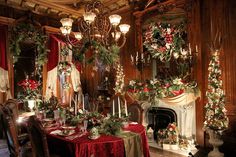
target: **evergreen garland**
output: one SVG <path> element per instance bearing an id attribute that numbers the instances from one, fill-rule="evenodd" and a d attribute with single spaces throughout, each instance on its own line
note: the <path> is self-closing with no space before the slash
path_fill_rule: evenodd
<path id="1" fill-rule="evenodd" d="M 33 24 L 29 23 L 19 23 L 19 24 L 12 28 L 12 33 L 10 43 L 10 50 L 13 54 L 14 58 L 13 63 L 16 63 L 21 53 L 21 51 L 20 44 L 25 41 L 27 41 L 27 40 L 32 42 L 35 44 L 37 53 L 37 57 L 35 59 L 36 66 L 42 67 L 47 61 L 47 52 L 49 51 L 46 47 L 47 37 L 48 36 L 44 35 L 41 29 L 36 29 Z"/>

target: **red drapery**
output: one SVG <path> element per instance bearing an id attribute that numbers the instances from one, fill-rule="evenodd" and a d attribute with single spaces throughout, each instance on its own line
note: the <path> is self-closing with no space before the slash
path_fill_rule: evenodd
<path id="1" fill-rule="evenodd" d="M 5 70 L 9 69 L 7 67 L 7 62 L 6 47 L 6 37 L 7 39 L 6 35 L 7 36 L 6 34 L 7 30 L 7 26 L 0 26 L 0 67 L 4 69 Z"/>
<path id="2" fill-rule="evenodd" d="M 48 71 L 49 71 L 56 67 L 58 63 L 58 58 L 59 54 L 58 53 L 59 51 L 58 42 L 57 38 L 53 35 L 50 35 L 50 39 L 49 44 L 50 52 L 48 54 L 48 62 L 47 67 Z"/>

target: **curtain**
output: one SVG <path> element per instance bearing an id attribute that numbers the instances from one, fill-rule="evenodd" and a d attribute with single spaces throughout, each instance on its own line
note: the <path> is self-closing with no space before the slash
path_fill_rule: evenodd
<path id="1" fill-rule="evenodd" d="M 8 71 L 7 60 L 6 49 L 7 33 L 7 26 L 0 26 L 0 35 L 1 33 L 0 38 L 0 83 L 1 81 L 0 86 L 0 92 L 6 92 L 6 99 L 10 99 L 12 97 L 11 95 L 9 81 Z"/>
<path id="2" fill-rule="evenodd" d="M 53 91 L 54 95 L 58 96 L 57 89 L 57 81 L 58 75 L 57 70 L 57 66 L 60 60 L 62 60 L 61 56 L 60 55 L 60 51 L 63 46 L 65 46 L 65 43 L 61 40 L 59 36 L 53 35 L 51 33 L 50 37 L 49 46 L 50 51 L 48 55 L 48 64 L 47 68 L 48 70 L 46 86 L 46 93 L 45 98 L 48 99 L 51 97 L 51 94 Z M 71 81 L 73 88 L 73 89 L 77 93 L 80 88 L 80 67 L 76 64 L 75 66 L 74 63 L 72 61 L 72 51 L 69 51 L 69 55 L 67 56 L 66 60 L 71 63 L 72 67 L 71 76 Z M 62 88 L 60 88 L 61 96 L 65 94 L 62 90 Z M 60 82 L 61 80 L 63 81 L 60 76 Z M 62 84 L 63 83 L 59 84 L 62 85 Z"/>

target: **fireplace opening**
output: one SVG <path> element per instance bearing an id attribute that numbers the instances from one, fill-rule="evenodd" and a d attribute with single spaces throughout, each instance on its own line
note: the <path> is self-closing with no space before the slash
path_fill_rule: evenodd
<path id="1" fill-rule="evenodd" d="M 151 127 L 153 130 L 154 138 L 156 141 L 157 137 L 157 133 L 159 129 L 164 129 L 169 125 L 167 124 L 175 122 L 177 125 L 177 115 L 175 111 L 173 109 L 161 107 L 151 107 L 147 113 L 148 126 L 147 128 Z"/>

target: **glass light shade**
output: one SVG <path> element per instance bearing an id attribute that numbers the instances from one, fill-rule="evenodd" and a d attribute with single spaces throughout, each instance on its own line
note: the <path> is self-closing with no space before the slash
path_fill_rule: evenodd
<path id="1" fill-rule="evenodd" d="M 74 32 L 74 35 L 77 40 L 81 40 L 82 38 L 83 37 L 81 32 Z"/>
<path id="2" fill-rule="evenodd" d="M 69 18 L 64 18 L 59 21 L 61 22 L 63 27 L 72 27 L 73 20 Z"/>
<path id="3" fill-rule="evenodd" d="M 96 14 L 92 12 L 85 12 L 83 15 L 84 20 L 89 23 L 91 23 L 95 20 Z"/>
<path id="4" fill-rule="evenodd" d="M 125 34 L 129 31 L 130 25 L 126 24 L 121 24 L 120 26 L 119 24 L 120 31 L 124 34 Z"/>
<path id="5" fill-rule="evenodd" d="M 121 18 L 121 16 L 116 14 L 112 15 L 109 16 L 110 23 L 114 26 L 115 26 L 119 25 Z"/>
<path id="6" fill-rule="evenodd" d="M 112 32 L 112 34 L 111 32 L 113 39 L 115 35 L 115 40 L 118 40 L 121 36 L 121 32 L 115 32 L 117 33 Z"/>
<path id="7" fill-rule="evenodd" d="M 64 35 L 70 34 L 71 30 L 71 28 L 64 27 L 60 27 L 61 33 Z"/>

